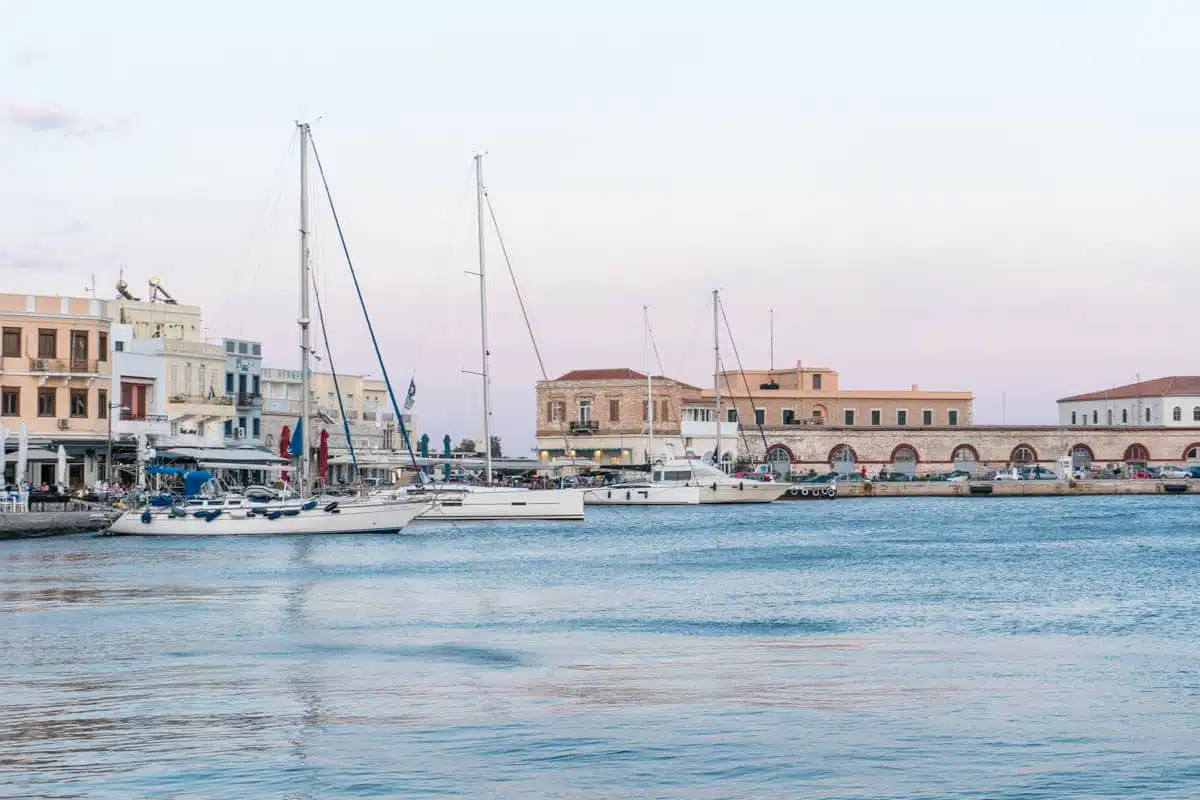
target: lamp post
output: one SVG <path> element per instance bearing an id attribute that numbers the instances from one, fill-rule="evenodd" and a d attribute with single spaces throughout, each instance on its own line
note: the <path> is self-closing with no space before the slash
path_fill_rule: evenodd
<path id="1" fill-rule="evenodd" d="M 119 402 L 108 404 L 108 424 L 107 441 L 106 472 L 105 479 L 111 485 L 113 477 L 112 458 L 113 439 L 112 438 L 112 426 L 113 410 L 127 411 L 130 409 Z"/>

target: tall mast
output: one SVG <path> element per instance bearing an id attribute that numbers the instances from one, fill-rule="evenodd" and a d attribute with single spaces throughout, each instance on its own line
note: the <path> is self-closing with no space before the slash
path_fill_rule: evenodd
<path id="1" fill-rule="evenodd" d="M 774 336 L 773 307 L 769 312 L 769 367 L 771 375 L 771 379 L 773 380 L 774 363 Z"/>
<path id="2" fill-rule="evenodd" d="M 719 330 L 718 324 L 719 306 L 719 290 L 713 290 L 713 330 L 714 352 L 714 377 L 716 412 L 716 423 L 715 428 L 716 432 L 714 450 L 713 463 L 719 467 L 721 463 L 720 444 L 721 402 Z"/>
<path id="3" fill-rule="evenodd" d="M 484 210 L 485 191 L 482 174 L 482 153 L 474 156 L 476 171 L 479 265 L 478 272 L 480 291 L 481 335 L 482 363 L 481 373 L 483 385 L 483 416 L 484 444 L 486 456 L 486 482 L 491 485 L 493 477 L 490 424 L 490 392 L 487 296 L 485 262 L 485 233 Z"/>
<path id="4" fill-rule="evenodd" d="M 299 443 L 298 487 L 301 497 L 307 497 L 309 484 L 309 449 L 307 445 L 310 435 L 310 387 L 311 375 L 310 316 L 309 300 L 311 285 L 309 271 L 309 223 L 307 162 L 310 131 L 309 123 L 298 123 L 300 138 L 300 284 L 300 302 L 298 323 L 300 331 L 301 423 L 297 432 Z"/>
<path id="5" fill-rule="evenodd" d="M 645 360 L 647 379 L 647 411 L 648 427 L 647 460 L 648 464 L 653 465 L 654 419 L 654 410 L 652 388 L 652 374 L 650 358 L 650 351 L 648 306 L 643 305 L 644 316 Z"/>

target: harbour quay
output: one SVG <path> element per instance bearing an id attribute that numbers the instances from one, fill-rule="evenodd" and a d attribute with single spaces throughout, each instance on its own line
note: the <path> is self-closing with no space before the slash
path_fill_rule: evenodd
<path id="1" fill-rule="evenodd" d="M 952 497 L 1037 497 L 1060 496 L 1137 495 L 1200 495 L 1200 481 L 1188 480 L 1169 481 L 1149 480 L 1022 480 L 1018 481 L 936 481 L 890 482 L 882 481 L 840 482 L 836 484 L 837 498 Z"/>

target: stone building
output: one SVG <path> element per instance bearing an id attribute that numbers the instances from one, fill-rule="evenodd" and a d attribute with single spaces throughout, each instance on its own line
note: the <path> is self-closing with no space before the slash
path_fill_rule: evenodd
<path id="1" fill-rule="evenodd" d="M 1063 398 L 1058 401 L 1058 421 L 1063 425 L 1133 427 L 1159 426 L 1169 428 L 1200 427 L 1200 376 L 1170 376 Z"/>

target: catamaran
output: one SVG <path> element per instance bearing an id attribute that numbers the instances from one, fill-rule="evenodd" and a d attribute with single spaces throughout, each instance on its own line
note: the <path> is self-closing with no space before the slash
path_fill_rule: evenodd
<path id="1" fill-rule="evenodd" d="M 174 536 L 385 533 L 402 531 L 415 517 L 431 509 L 432 503 L 415 499 L 369 499 L 351 503 L 320 500 L 309 495 L 311 480 L 307 441 L 311 425 L 298 425 L 299 448 L 298 477 L 299 498 L 289 498 L 227 492 L 206 471 L 190 473 L 191 487 L 185 490 L 185 499 L 127 511 L 110 526 L 109 532 L 114 534 Z M 307 163 L 311 131 L 308 123 L 298 123 L 300 142 L 300 313 L 301 405 L 302 421 L 310 420 L 311 392 L 310 300 L 309 221 Z"/>

